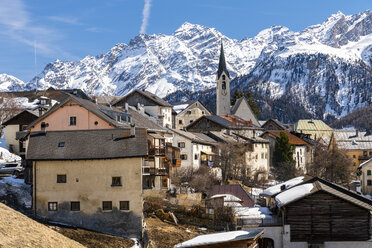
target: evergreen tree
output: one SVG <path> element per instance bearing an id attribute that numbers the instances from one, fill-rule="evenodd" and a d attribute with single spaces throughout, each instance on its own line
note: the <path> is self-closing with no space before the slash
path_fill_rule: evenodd
<path id="1" fill-rule="evenodd" d="M 289 142 L 288 135 L 284 132 L 280 132 L 280 137 L 276 138 L 275 148 L 273 156 L 273 166 L 274 164 L 273 172 L 277 180 L 281 181 L 285 181 L 290 179 L 296 176 L 297 170 L 295 164 L 296 164 L 293 155 L 294 148 Z"/>
<path id="2" fill-rule="evenodd" d="M 244 96 L 244 92 L 241 90 L 235 90 L 233 96 L 232 101 L 231 99 L 231 103 L 233 106 L 236 102 L 236 100 Z"/>

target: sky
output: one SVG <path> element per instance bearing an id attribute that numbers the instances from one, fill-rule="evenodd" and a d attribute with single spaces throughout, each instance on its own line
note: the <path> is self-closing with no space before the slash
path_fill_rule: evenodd
<path id="1" fill-rule="evenodd" d="M 228 37 L 240 40 L 246 37 L 252 37 L 262 30 L 273 25 L 285 26 L 294 31 L 299 31 L 311 25 L 322 23 L 327 17 L 340 11 L 348 15 L 358 13 L 372 8 L 371 0 L 233 0 L 65 0 L 61 1 L 53 0 L 0 0 L 0 72 L 12 75 L 24 81 L 29 81 L 49 63 L 58 59 L 64 61 L 77 61 L 88 55 L 97 55 L 108 52 L 116 43 L 127 43 L 134 37 L 140 33 L 155 34 L 171 34 L 185 22 L 193 23 L 215 28 Z"/>

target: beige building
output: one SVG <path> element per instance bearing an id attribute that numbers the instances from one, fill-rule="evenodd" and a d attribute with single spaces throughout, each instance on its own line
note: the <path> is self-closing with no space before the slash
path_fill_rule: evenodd
<path id="1" fill-rule="evenodd" d="M 361 173 L 360 175 L 361 189 L 363 194 L 367 194 L 372 195 L 372 158 L 359 165 L 359 169 Z"/>
<path id="2" fill-rule="evenodd" d="M 179 130 L 181 130 L 185 127 L 199 118 L 205 115 L 209 116 L 213 114 L 198 100 L 196 100 L 187 106 L 187 107 L 177 114 L 176 119 L 175 128 Z"/>
<path id="3" fill-rule="evenodd" d="M 135 128 L 135 130 L 125 129 L 86 130 L 35 132 L 30 135 L 27 159 L 33 161 L 33 210 L 38 217 L 45 218 L 49 220 L 65 223 L 102 232 L 123 236 L 141 237 L 142 233 L 143 206 L 142 199 L 142 168 L 144 159 L 147 155 L 147 130 Z"/>
<path id="4" fill-rule="evenodd" d="M 11 118 L 2 124 L 3 128 L 3 130 L 5 133 L 5 144 L 9 149 L 9 151 L 18 155 L 24 158 L 25 154 L 26 147 L 26 143 L 17 139 L 17 132 L 24 130 L 27 126 L 29 124 L 33 121 L 37 119 L 38 117 L 36 114 L 28 110 L 24 110 Z"/>

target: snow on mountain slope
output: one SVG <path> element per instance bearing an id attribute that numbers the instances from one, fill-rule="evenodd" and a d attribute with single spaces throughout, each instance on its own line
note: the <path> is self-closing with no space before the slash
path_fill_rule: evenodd
<path id="1" fill-rule="evenodd" d="M 314 25 L 296 33 L 283 26 L 273 26 L 258 33 L 255 37 L 238 40 L 228 38 L 215 29 L 186 22 L 171 35 L 157 34 L 150 35 L 142 34 L 135 37 L 127 44 L 120 43 L 104 54 L 96 56 L 88 56 L 79 61 L 68 62 L 56 61 L 47 65 L 44 70 L 27 84 L 26 88 L 34 88 L 38 85 L 43 88 L 82 88 L 86 93 L 98 95 L 124 95 L 134 89 L 146 89 L 162 97 L 172 94 L 179 94 L 185 96 L 182 100 L 187 100 L 187 95 L 213 88 L 215 84 L 215 74 L 217 70 L 220 44 L 223 40 L 228 70 L 232 78 L 236 78 L 233 83 L 234 88 L 249 88 L 264 98 L 275 100 L 289 94 L 307 111 L 321 118 L 329 114 L 340 116 L 354 109 L 371 103 L 372 96 L 362 88 L 369 88 L 372 59 L 372 12 L 368 10 L 354 15 L 345 15 L 339 12 L 331 16 L 321 24 Z M 0 80 L 0 86 L 6 90 L 13 90 L 10 86 Z M 25 88 L 21 82 L 14 82 L 13 88 Z"/>
<path id="2" fill-rule="evenodd" d="M 13 76 L 5 74 L 0 74 L 0 90 L 1 92 L 8 91 L 19 91 L 27 88 L 27 84 Z"/>

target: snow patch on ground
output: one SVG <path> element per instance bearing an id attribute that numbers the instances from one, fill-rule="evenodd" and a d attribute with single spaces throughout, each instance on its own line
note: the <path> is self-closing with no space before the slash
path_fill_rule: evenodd
<path id="1" fill-rule="evenodd" d="M 30 193 L 31 189 L 31 186 L 24 183 L 24 179 L 17 179 L 16 177 L 12 176 L 13 177 L 8 177 L 0 178 L 0 196 L 1 198 L 10 196 L 11 195 L 15 196 L 15 197 L 17 201 L 18 205 L 27 208 L 31 208 L 32 204 L 32 198 Z"/>
<path id="2" fill-rule="evenodd" d="M 300 185 L 292 188 L 276 196 L 275 199 L 277 206 L 280 207 L 294 201 L 303 197 L 309 194 L 313 188 L 314 187 L 312 183 L 308 183 L 306 184 Z"/>
<path id="3" fill-rule="evenodd" d="M 3 163 L 9 162 L 20 161 L 21 159 L 22 158 L 12 153 L 10 153 L 8 148 L 5 143 L 5 131 L 0 139 L 0 164 Z"/>

